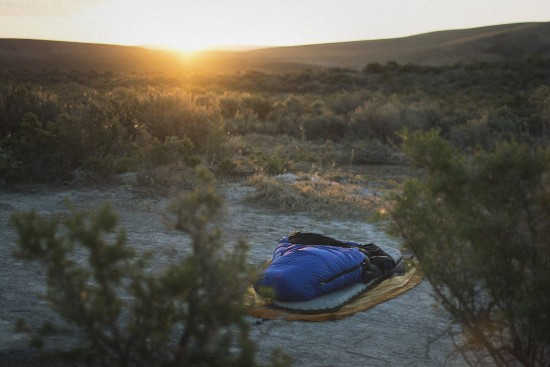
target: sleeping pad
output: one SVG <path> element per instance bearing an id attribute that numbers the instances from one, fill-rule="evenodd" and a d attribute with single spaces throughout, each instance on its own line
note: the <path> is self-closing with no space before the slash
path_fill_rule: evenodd
<path id="1" fill-rule="evenodd" d="M 278 301 L 290 302 L 307 301 L 348 286 L 355 283 L 366 283 L 390 273 L 396 266 L 395 260 L 374 244 L 361 244 L 349 241 L 341 241 L 315 233 L 305 233 L 297 232 L 279 240 L 269 265 L 261 274 L 259 279 L 254 283 L 254 288 L 258 294 L 265 294 Z"/>

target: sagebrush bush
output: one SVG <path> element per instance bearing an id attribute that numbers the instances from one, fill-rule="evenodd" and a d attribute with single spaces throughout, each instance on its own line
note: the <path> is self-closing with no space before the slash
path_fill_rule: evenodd
<path id="1" fill-rule="evenodd" d="M 400 130 L 404 125 L 403 116 L 401 106 L 395 103 L 378 101 L 374 100 L 370 100 L 365 102 L 354 111 L 350 118 L 350 125 L 347 133 L 354 138 L 376 140 L 380 140 L 384 145 L 393 142 L 396 138 L 396 132 Z"/>
<path id="2" fill-rule="evenodd" d="M 39 121 L 43 123 L 52 120 L 62 111 L 61 104 L 56 94 L 45 91 L 41 89 L 37 89 L 26 86 L 2 82 L 0 85 L 0 139 L 17 132 L 24 119 L 27 114 L 31 113 L 36 116 Z"/>
<path id="3" fill-rule="evenodd" d="M 456 339 L 458 351 L 463 353 L 469 364 L 486 363 L 489 358 L 495 364 L 505 366 L 547 366 L 550 361 L 550 324 L 541 320 L 548 320 L 550 309 L 548 287 L 550 283 L 550 244 L 547 229 L 550 218 L 550 150 L 517 143 L 501 143 L 493 151 L 479 151 L 473 156 L 465 156 L 434 132 L 412 134 L 407 137 L 405 149 L 415 163 L 427 168 L 425 180 L 413 180 L 406 184 L 402 193 L 396 193 L 391 214 L 394 228 L 404 239 L 406 245 L 413 249 L 433 287 L 437 302 L 448 311 L 464 332 Z"/>
<path id="4" fill-rule="evenodd" d="M 196 166 L 199 162 L 199 158 L 194 152 L 194 145 L 190 139 L 184 137 L 180 138 L 172 136 L 173 137 L 166 137 L 163 142 L 159 142 L 158 140 L 154 139 L 150 148 L 145 157 L 148 166 L 152 168 L 165 165 L 183 163 L 192 167 Z"/>
<path id="5" fill-rule="evenodd" d="M 76 347 L 61 359 L 62 363 L 110 366 L 255 366 L 255 344 L 249 337 L 249 324 L 244 318 L 242 311 L 244 296 L 251 280 L 251 271 L 246 263 L 247 245 L 239 241 L 230 253 L 224 248 L 219 229 L 211 225 L 222 205 L 221 197 L 213 189 L 213 178 L 206 169 L 198 169 L 196 189 L 177 198 L 170 208 L 175 228 L 189 237 L 191 250 L 190 255 L 172 261 L 163 272 L 145 272 L 149 263 L 148 256 L 140 254 L 128 244 L 124 229 L 119 227 L 116 214 L 108 204 L 92 212 L 71 211 L 67 215 L 44 217 L 33 211 L 14 215 L 11 220 L 18 233 L 18 258 L 45 266 L 47 276 L 47 292 L 45 296 L 54 311 L 60 315 L 65 325 L 30 326 L 18 321 L 19 328 L 32 334 L 33 347 L 44 347 L 42 337 L 59 332 L 65 327 L 77 328 L 81 340 L 75 340 L 66 347 Z"/>
<path id="6" fill-rule="evenodd" d="M 85 154 L 82 150 L 81 140 L 74 120 L 63 116 L 45 126 L 39 121 L 36 115 L 28 112 L 23 119 L 18 131 L 4 139 L 3 148 L 7 157 L 5 171 L 7 181 L 60 181 L 68 178 L 72 170 L 78 165 L 80 160 Z"/>
<path id="7" fill-rule="evenodd" d="M 352 163 L 359 164 L 397 164 L 405 162 L 401 155 L 396 149 L 377 140 L 358 140 L 353 142 L 352 146 L 353 152 L 354 150 Z"/>
<path id="8" fill-rule="evenodd" d="M 304 137 L 308 140 L 325 140 L 329 139 L 335 141 L 342 139 L 346 133 L 346 124 L 345 119 L 341 116 L 335 116 L 332 112 L 326 111 L 316 115 L 305 115 L 299 119 L 304 131 Z"/>

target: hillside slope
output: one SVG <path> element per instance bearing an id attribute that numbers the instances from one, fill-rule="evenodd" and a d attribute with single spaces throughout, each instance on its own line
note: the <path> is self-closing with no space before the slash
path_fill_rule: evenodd
<path id="1" fill-rule="evenodd" d="M 450 64 L 457 62 L 468 62 L 476 60 L 485 61 L 496 61 L 513 58 L 514 59 L 533 56 L 550 57 L 550 22 L 546 23 L 528 23 L 501 25 L 470 29 L 441 31 L 401 38 L 316 45 L 264 49 L 250 52 L 251 55 L 269 60 L 287 61 L 326 66 L 338 66 L 354 68 L 363 68 L 367 63 L 376 62 L 384 63 L 391 60 L 401 64 L 410 63 L 435 65 Z"/>
<path id="2" fill-rule="evenodd" d="M 402 38 L 271 48 L 248 51 L 212 51 L 185 58 L 180 53 L 136 47 L 52 41 L 9 39 L 0 39 L 0 70 L 17 69 L 81 70 L 143 72 L 163 72 L 208 71 L 220 73 L 251 70 L 282 71 L 306 67 L 342 67 L 362 69 L 366 64 L 376 62 L 383 63 L 392 60 L 401 64 L 412 63 L 430 65 L 452 64 L 456 62 L 493 61 L 531 57 L 550 57 L 550 23 L 520 23 L 459 30 L 440 31 Z"/>
<path id="3" fill-rule="evenodd" d="M 103 71 L 107 70 L 118 71 L 161 71 L 165 69 L 178 69 L 184 66 L 183 59 L 173 52 L 145 49 L 147 48 L 113 45 L 71 42 L 20 39 L 0 39 L 0 69 L 18 69 L 87 70 Z"/>

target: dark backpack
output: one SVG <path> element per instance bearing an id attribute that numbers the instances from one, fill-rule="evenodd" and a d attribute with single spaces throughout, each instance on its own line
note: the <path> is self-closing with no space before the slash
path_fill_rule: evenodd
<path id="1" fill-rule="evenodd" d="M 385 252 L 378 246 L 372 243 L 366 244 L 359 244 L 355 245 L 337 240 L 333 238 L 316 233 L 303 233 L 298 231 L 289 235 L 288 240 L 292 244 L 324 246 L 333 246 L 346 248 L 357 247 L 367 256 L 371 264 L 376 265 L 380 270 L 383 273 L 394 269 L 396 265 L 394 259 Z"/>

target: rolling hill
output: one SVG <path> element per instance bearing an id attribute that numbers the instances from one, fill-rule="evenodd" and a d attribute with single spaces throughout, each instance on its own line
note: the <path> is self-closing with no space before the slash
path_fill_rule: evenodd
<path id="1" fill-rule="evenodd" d="M 439 65 L 475 61 L 494 61 L 532 57 L 550 58 L 550 22 L 538 23 L 523 23 L 500 25 L 468 29 L 440 31 L 400 38 L 259 49 L 248 51 L 208 51 L 188 58 L 176 52 L 156 50 L 139 47 L 21 39 L 0 39 L 0 69 L 77 70 L 144 72 L 178 72 L 206 70 L 219 73 L 252 70 L 273 71 L 285 71 L 307 67 L 342 67 L 360 69 L 369 63 L 377 62 L 382 63 L 392 60 L 402 64 L 411 63 L 427 65 Z"/>
<path id="2" fill-rule="evenodd" d="M 550 57 L 550 22 L 546 23 L 524 23 L 493 26 L 469 29 L 440 31 L 407 37 L 391 39 L 351 42 L 266 49 L 250 52 L 255 57 L 283 61 L 328 66 L 337 66 L 353 68 L 363 68 L 367 63 L 376 62 L 384 63 L 391 60 L 402 64 L 411 63 L 427 65 L 434 65 L 451 64 L 457 62 L 469 62 L 474 60 L 485 61 L 495 61 L 511 58 L 515 59 L 535 56 Z"/>

